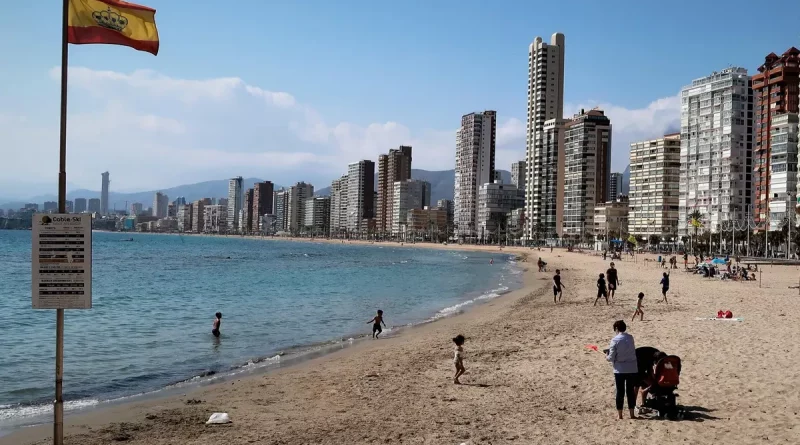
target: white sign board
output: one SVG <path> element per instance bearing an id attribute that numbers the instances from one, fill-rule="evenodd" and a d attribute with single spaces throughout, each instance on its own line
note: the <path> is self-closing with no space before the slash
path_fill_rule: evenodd
<path id="1" fill-rule="evenodd" d="M 90 309 L 92 305 L 91 291 L 92 277 L 92 240 L 91 223 L 92 219 L 90 214 L 34 214 L 32 222 L 32 309 Z"/>

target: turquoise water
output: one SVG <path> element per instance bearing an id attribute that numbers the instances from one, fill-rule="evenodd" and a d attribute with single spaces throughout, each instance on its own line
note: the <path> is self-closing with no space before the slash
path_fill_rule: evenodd
<path id="1" fill-rule="evenodd" d="M 378 308 L 384 309 L 386 322 L 391 329 L 456 313 L 468 304 L 493 297 L 520 286 L 521 275 L 507 255 L 406 248 L 393 244 L 367 246 L 184 236 L 94 233 L 93 309 L 66 311 L 64 389 L 67 409 L 88 407 L 104 401 L 158 390 L 175 384 L 279 363 L 279 352 L 300 351 L 309 346 L 342 342 L 371 332 L 367 323 Z M 49 412 L 53 394 L 55 335 L 55 311 L 31 309 L 30 282 L 30 231 L 0 231 L 0 369 L 0 428 Z M 223 312 L 221 339 L 215 339 L 209 331 L 216 311 Z"/>

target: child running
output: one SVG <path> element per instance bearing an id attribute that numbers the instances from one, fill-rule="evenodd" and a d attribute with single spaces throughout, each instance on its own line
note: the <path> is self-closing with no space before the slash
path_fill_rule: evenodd
<path id="1" fill-rule="evenodd" d="M 463 364 L 463 345 L 465 341 L 465 337 L 460 334 L 452 339 L 455 345 L 454 352 L 454 363 L 456 371 L 454 378 L 454 384 L 460 384 L 459 377 L 465 373 L 465 368 Z"/>
<path id="2" fill-rule="evenodd" d="M 560 271 L 561 270 L 557 269 L 553 278 L 554 303 L 560 302 L 562 295 L 562 289 L 564 286 L 562 282 L 561 283 Z"/>
<path id="3" fill-rule="evenodd" d="M 605 278 L 604 274 L 600 272 L 597 282 L 597 288 L 598 290 L 597 297 L 593 305 L 596 306 L 598 301 L 603 296 L 608 306 L 609 302 Z"/>
<path id="4" fill-rule="evenodd" d="M 669 289 L 669 273 L 665 272 L 664 274 L 663 272 L 663 278 L 662 278 L 660 283 L 662 287 L 663 302 L 668 303 L 667 298 L 667 292 Z"/>
<path id="5" fill-rule="evenodd" d="M 644 296 L 644 292 L 639 292 L 638 297 L 637 306 L 632 318 L 632 322 L 634 321 L 636 316 L 640 314 L 640 321 L 643 321 L 643 316 L 644 314 L 642 308 L 644 307 L 642 303 Z"/>
<path id="6" fill-rule="evenodd" d="M 373 339 L 377 339 L 382 332 L 381 323 L 385 328 L 386 325 L 383 319 L 383 310 L 377 310 L 377 315 L 371 320 L 366 323 L 368 324 L 373 323 Z"/>

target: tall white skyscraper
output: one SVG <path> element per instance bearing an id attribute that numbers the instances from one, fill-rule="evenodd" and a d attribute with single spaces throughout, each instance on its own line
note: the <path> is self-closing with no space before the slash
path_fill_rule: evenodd
<path id="1" fill-rule="evenodd" d="M 234 231 L 240 226 L 239 222 L 240 212 L 242 210 L 243 202 L 243 178 L 240 176 L 229 179 L 228 204 L 227 210 L 228 214 L 228 222 L 227 227 Z"/>
<path id="2" fill-rule="evenodd" d="M 102 180 L 101 188 L 100 209 L 100 213 L 103 215 L 107 215 L 109 212 L 109 189 L 110 183 L 109 172 L 105 172 L 101 174 Z"/>
<path id="3" fill-rule="evenodd" d="M 305 208 L 307 200 L 313 197 L 314 191 L 313 185 L 303 182 L 299 182 L 289 188 L 287 219 L 288 223 L 287 230 L 293 233 L 298 233 L 302 231 L 306 212 Z"/>
<path id="4" fill-rule="evenodd" d="M 495 168 L 496 128 L 496 111 L 487 110 L 481 113 L 472 113 L 462 116 L 461 126 L 456 135 L 456 156 L 454 198 L 454 223 L 456 236 L 465 237 L 476 237 L 478 213 L 478 197 L 480 185 L 493 182 L 493 176 Z"/>
<path id="5" fill-rule="evenodd" d="M 525 198 L 526 238 L 534 239 L 536 231 L 549 237 L 561 231 L 560 216 L 563 206 L 560 184 L 563 184 L 562 171 L 564 150 L 563 143 L 563 121 L 565 37 L 560 33 L 556 33 L 551 36 L 550 44 L 545 43 L 541 37 L 537 37 L 529 47 L 529 67 L 526 138 L 526 154 L 527 176 Z M 549 120 L 550 126 L 544 128 Z"/>
<path id="6" fill-rule="evenodd" d="M 681 111 L 679 209 L 678 230 L 681 235 L 686 235 L 689 217 L 695 210 L 702 213 L 706 229 L 717 232 L 722 221 L 736 220 L 744 221 L 753 202 L 753 102 L 754 98 L 750 76 L 745 68 L 731 67 L 696 80 L 681 90 Z"/>
<path id="7" fill-rule="evenodd" d="M 348 169 L 348 204 L 347 227 L 348 231 L 353 232 L 357 232 L 368 229 L 364 225 L 364 220 L 369 219 L 374 217 L 375 179 L 375 165 L 373 161 L 367 160 L 363 160 L 358 162 L 349 164 Z"/>
<path id="8" fill-rule="evenodd" d="M 167 217 L 169 201 L 167 195 L 160 192 L 156 192 L 154 198 L 152 210 L 152 216 L 159 218 L 163 218 Z"/>
<path id="9" fill-rule="evenodd" d="M 331 233 L 334 235 L 340 235 L 347 227 L 348 191 L 349 177 L 345 175 L 332 182 L 330 195 L 331 197 L 330 221 Z"/>
<path id="10" fill-rule="evenodd" d="M 391 218 L 389 223 L 393 234 L 400 234 L 408 223 L 408 214 L 411 209 L 422 209 L 430 206 L 430 198 L 431 186 L 429 182 L 420 180 L 407 180 L 393 182 L 394 190 L 392 194 L 393 201 Z"/>

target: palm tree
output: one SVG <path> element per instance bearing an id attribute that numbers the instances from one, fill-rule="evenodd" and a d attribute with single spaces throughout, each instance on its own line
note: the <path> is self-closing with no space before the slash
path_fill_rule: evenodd
<path id="1" fill-rule="evenodd" d="M 694 238 L 696 238 L 698 230 L 703 225 L 701 221 L 702 221 L 704 215 L 699 211 L 695 209 L 688 216 L 689 220 L 689 224 L 693 226 L 694 230 Z M 693 240 L 692 245 L 693 252 L 695 248 Z"/>

